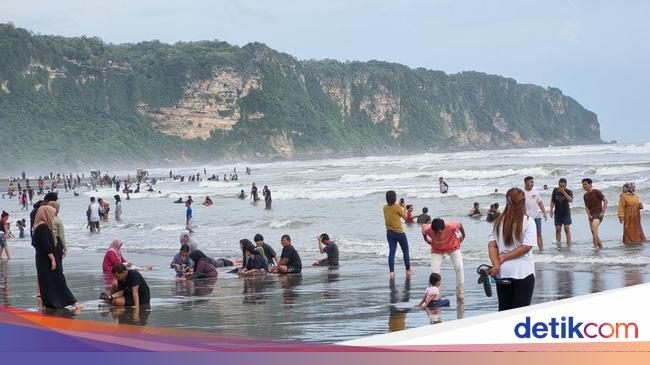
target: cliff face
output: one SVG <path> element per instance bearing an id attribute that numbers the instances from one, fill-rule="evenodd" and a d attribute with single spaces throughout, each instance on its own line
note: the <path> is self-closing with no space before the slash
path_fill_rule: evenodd
<path id="1" fill-rule="evenodd" d="M 112 160 L 157 160 L 182 156 L 207 159 L 228 157 L 277 156 L 288 158 L 309 154 L 316 155 L 534 146 L 601 142 L 597 116 L 557 89 L 518 84 L 515 80 L 476 72 L 448 75 L 443 72 L 408 68 L 402 65 L 379 62 L 300 61 L 256 43 L 237 48 L 222 42 L 198 42 L 169 45 L 155 41 L 136 44 L 108 45 L 95 38 L 68 38 L 34 35 L 10 25 L 0 25 L 0 123 L 6 127 L 0 137 L 0 153 L 6 156 L 62 161 L 66 164 Z"/>

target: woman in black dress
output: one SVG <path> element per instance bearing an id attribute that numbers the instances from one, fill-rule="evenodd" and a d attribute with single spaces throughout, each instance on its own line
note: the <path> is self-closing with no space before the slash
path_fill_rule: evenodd
<path id="1" fill-rule="evenodd" d="M 55 255 L 57 251 L 57 239 L 54 235 L 53 230 L 53 220 L 56 214 L 56 209 L 48 205 L 43 205 L 38 209 L 32 230 L 33 234 L 32 244 L 35 248 L 36 253 L 35 258 L 38 278 L 43 306 L 46 308 L 63 308 L 69 306 L 74 306 L 77 310 L 83 307 L 75 298 L 70 291 L 67 286 L 66 280 L 61 267 Z"/>

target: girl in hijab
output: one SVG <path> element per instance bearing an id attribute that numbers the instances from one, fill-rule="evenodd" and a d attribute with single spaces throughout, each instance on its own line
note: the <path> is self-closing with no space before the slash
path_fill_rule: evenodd
<path id="1" fill-rule="evenodd" d="M 646 241 L 646 239 L 641 224 L 641 218 L 640 211 L 644 209 L 643 205 L 640 201 L 639 197 L 635 192 L 635 183 L 625 183 L 623 187 L 619 202 L 618 215 L 619 221 L 623 226 L 623 243 L 640 243 Z"/>
<path id="2" fill-rule="evenodd" d="M 115 218 L 117 222 L 121 222 L 122 209 L 121 198 L 118 194 L 114 195 L 115 203 Z"/>
<path id="3" fill-rule="evenodd" d="M 53 229 L 53 222 L 56 215 L 56 209 L 48 205 L 44 205 L 39 208 L 37 212 L 32 230 L 33 235 L 32 244 L 34 246 L 36 253 L 35 257 L 38 280 L 43 306 L 47 308 L 63 308 L 69 306 L 73 306 L 77 309 L 84 308 L 74 297 L 67 286 L 66 279 L 55 255 L 57 248 L 57 238 Z"/>
<path id="4" fill-rule="evenodd" d="M 181 245 L 186 244 L 190 247 L 190 251 L 194 251 L 198 249 L 197 245 L 193 240 L 192 241 L 188 232 L 182 232 L 180 236 L 180 243 Z"/>
<path id="5" fill-rule="evenodd" d="M 118 264 L 124 264 L 128 269 L 133 265 L 121 254 L 121 249 L 124 243 L 122 240 L 116 239 L 111 244 L 105 254 L 102 265 L 103 273 L 108 276 L 113 276 L 112 271 L 113 265 Z"/>
<path id="6" fill-rule="evenodd" d="M 186 278 L 190 279 L 217 278 L 218 272 L 213 260 L 208 257 L 200 250 L 192 250 L 189 255 L 190 259 L 194 262 L 194 269 L 192 274 Z"/>
<path id="7" fill-rule="evenodd" d="M 55 251 L 55 257 L 57 260 L 57 264 L 62 268 L 62 260 L 67 254 L 67 243 L 65 239 L 65 235 L 64 226 L 62 221 L 58 216 L 60 208 L 60 203 L 57 201 L 51 201 L 46 204 L 55 208 L 56 214 L 53 220 L 53 230 L 57 240 L 57 248 Z"/>

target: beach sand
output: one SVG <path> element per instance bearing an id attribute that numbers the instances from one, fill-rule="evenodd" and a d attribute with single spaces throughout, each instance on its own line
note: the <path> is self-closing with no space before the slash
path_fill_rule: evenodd
<path id="1" fill-rule="evenodd" d="M 426 325 L 438 320 L 446 321 L 493 312 L 497 309 L 496 291 L 492 298 L 485 297 L 482 286 L 477 284 L 475 270 L 479 262 L 465 261 L 465 304 L 458 304 L 455 297 L 453 279 L 443 282 L 442 295 L 451 300 L 451 307 L 440 309 L 439 316 L 416 307 L 426 288 L 429 270 L 426 262 L 415 262 L 416 275 L 407 279 L 399 265 L 396 280 L 389 280 L 383 260 L 360 264 L 356 261 L 342 260 L 339 269 L 306 267 L 300 275 L 268 275 L 264 277 L 242 279 L 222 271 L 217 280 L 175 281 L 164 257 L 131 250 L 128 254 L 129 260 L 140 265 L 155 265 L 154 271 L 142 272 L 151 289 L 152 301 L 149 310 L 143 310 L 135 319 L 131 310 L 112 310 L 104 306 L 96 297 L 105 288 L 99 266 L 104 253 L 96 252 L 79 255 L 72 254 L 64 260 L 64 269 L 69 286 L 77 298 L 87 306 L 77 315 L 67 310 L 61 310 L 53 314 L 83 319 L 128 324 L 189 329 L 269 339 L 289 339 L 313 342 L 335 342 Z M 606 267 L 601 270 L 576 271 L 572 265 L 537 264 L 537 279 L 533 303 L 551 301 L 599 291 L 648 282 L 650 274 L 641 267 Z M 13 250 L 14 260 L 0 263 L 0 305 L 37 311 L 35 276 L 32 251 L 22 248 Z M 449 261 L 444 261 L 442 273 L 443 278 L 453 278 L 454 274 Z"/>

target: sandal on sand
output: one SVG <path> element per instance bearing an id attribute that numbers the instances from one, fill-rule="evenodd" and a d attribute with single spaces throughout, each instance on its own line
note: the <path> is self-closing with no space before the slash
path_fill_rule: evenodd
<path id="1" fill-rule="evenodd" d="M 486 296 L 491 297 L 492 295 L 492 288 L 490 282 L 490 277 L 488 273 L 491 268 L 492 270 L 492 267 L 488 265 L 481 265 L 477 268 L 477 272 L 479 275 L 478 284 L 483 284 L 484 289 Z"/>

